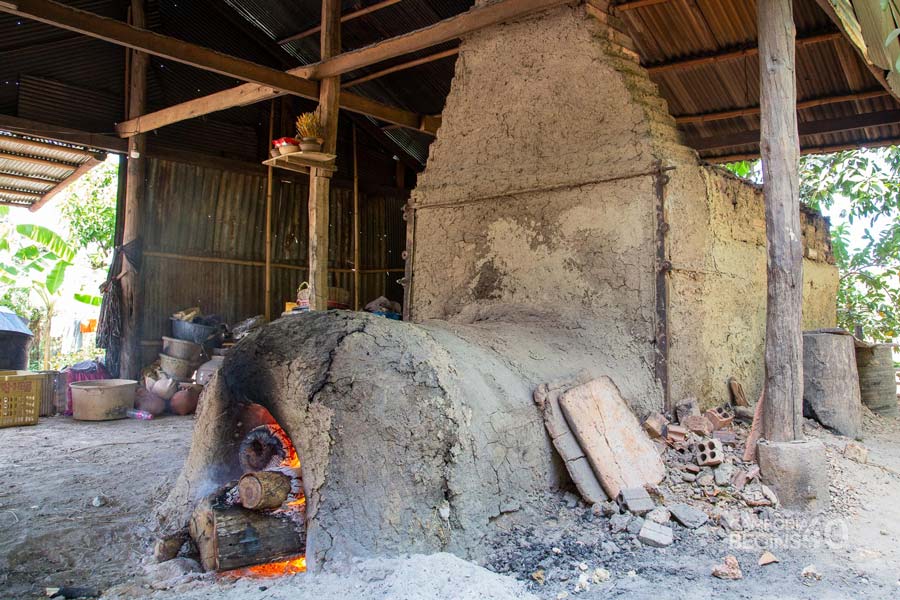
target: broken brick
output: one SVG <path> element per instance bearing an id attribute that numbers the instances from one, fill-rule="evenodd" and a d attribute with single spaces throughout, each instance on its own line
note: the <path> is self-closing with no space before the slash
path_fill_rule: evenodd
<path id="1" fill-rule="evenodd" d="M 696 453 L 697 463 L 701 466 L 715 466 L 722 463 L 724 456 L 723 448 L 720 441 L 713 439 L 707 439 L 697 444 Z"/>
<path id="2" fill-rule="evenodd" d="M 713 432 L 713 437 L 719 440 L 724 444 L 729 444 L 733 445 L 737 443 L 737 435 L 735 432 L 727 430 L 718 430 Z"/>
<path id="3" fill-rule="evenodd" d="M 662 438 L 665 434 L 666 427 L 669 422 L 663 414 L 656 412 L 648 416 L 643 423 L 643 428 L 651 438 Z"/>
<path id="4" fill-rule="evenodd" d="M 713 430 L 712 423 L 705 417 L 701 415 L 690 415 L 680 421 L 682 425 L 695 434 L 702 436 L 708 436 L 712 434 Z"/>
<path id="5" fill-rule="evenodd" d="M 670 425 L 667 426 L 666 431 L 667 440 L 674 443 L 684 442 L 687 437 L 688 431 L 685 427 L 677 425 Z"/>
<path id="6" fill-rule="evenodd" d="M 638 539 L 644 544 L 655 547 L 665 547 L 670 545 L 674 542 L 674 537 L 672 528 L 655 522 L 650 520 L 645 520 L 638 535 Z"/>
<path id="7" fill-rule="evenodd" d="M 734 413 L 726 407 L 718 407 L 708 410 L 704 413 L 706 418 L 709 420 L 712 425 L 714 430 L 718 430 L 726 428 L 730 426 L 734 419 Z"/>
<path id="8" fill-rule="evenodd" d="M 655 507 L 655 503 L 646 490 L 640 487 L 622 489 L 617 500 L 621 506 L 633 514 L 638 515 L 643 515 L 650 511 Z"/>

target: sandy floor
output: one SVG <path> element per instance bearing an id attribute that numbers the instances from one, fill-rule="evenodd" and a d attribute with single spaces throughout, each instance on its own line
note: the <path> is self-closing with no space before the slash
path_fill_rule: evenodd
<path id="1" fill-rule="evenodd" d="M 571 598 L 658 598 L 664 588 L 666 598 L 738 597 L 747 598 L 891 598 L 900 592 L 900 422 L 867 418 L 865 442 L 870 451 L 869 465 L 861 466 L 841 456 L 846 440 L 812 428 L 810 434 L 823 439 L 828 446 L 836 505 L 826 516 L 843 530 L 833 548 L 804 548 L 777 552 L 783 562 L 763 568 L 754 564 L 759 551 L 733 551 L 721 537 L 684 534 L 668 549 L 624 549 L 605 561 L 594 560 L 587 567 L 609 569 L 611 579 L 576 594 L 573 589 L 581 569 L 578 560 L 552 569 L 558 575 L 541 586 L 518 573 L 520 580 L 496 574 L 448 555 L 362 562 L 341 567 L 338 572 L 316 576 L 302 575 L 272 580 L 222 581 L 208 575 L 190 575 L 166 585 L 157 575 L 146 578 L 143 565 L 151 541 L 147 527 L 153 508 L 161 501 L 179 469 L 189 443 L 192 419 L 170 417 L 151 422 L 129 421 L 87 424 L 60 418 L 43 420 L 36 428 L 0 429 L 0 598 L 38 598 L 46 586 L 79 585 L 110 590 L 109 598 L 210 599 L 249 600 L 303 597 L 440 599 L 445 598 L 557 598 L 563 591 Z M 552 544 L 577 553 L 580 541 L 609 527 L 604 520 L 584 520 L 584 509 L 569 509 L 559 504 L 547 530 L 539 528 L 527 538 L 505 540 L 513 546 L 534 547 L 563 522 L 574 528 Z M 744 570 L 744 579 L 734 583 L 711 578 L 709 569 L 727 553 L 736 553 Z M 802 578 L 799 571 L 814 563 L 823 579 Z M 91 502 L 100 497 L 99 508 Z"/>
<path id="2" fill-rule="evenodd" d="M 166 494 L 187 453 L 194 417 L 167 417 L 151 421 L 124 420 L 98 423 L 77 422 L 66 417 L 43 419 L 34 427 L 0 429 L 0 598 L 35 598 L 44 593 L 44 588 L 71 585 L 105 588 L 141 571 L 140 561 L 151 541 L 146 529 L 147 517 Z"/>

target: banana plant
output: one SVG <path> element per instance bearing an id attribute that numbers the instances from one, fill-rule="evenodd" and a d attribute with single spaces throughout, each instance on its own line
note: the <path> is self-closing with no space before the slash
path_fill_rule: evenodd
<path id="1" fill-rule="evenodd" d="M 33 294 L 40 301 L 43 317 L 43 365 L 45 370 L 49 368 L 50 354 L 50 332 L 54 311 L 65 281 L 66 270 L 74 263 L 76 251 L 65 239 L 50 229 L 42 226 L 25 224 L 12 227 L 4 223 L 0 229 L 0 287 L 12 290 L 22 290 Z M 82 295 L 75 295 L 83 298 L 79 300 L 93 304 L 93 297 Z"/>

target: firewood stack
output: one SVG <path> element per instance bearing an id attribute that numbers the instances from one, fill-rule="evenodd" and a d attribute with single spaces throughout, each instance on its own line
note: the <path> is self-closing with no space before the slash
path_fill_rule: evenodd
<path id="1" fill-rule="evenodd" d="M 199 550 L 202 566 L 208 571 L 225 571 L 248 566 L 266 564 L 295 558 L 304 554 L 306 542 L 305 507 L 301 473 L 295 451 L 288 437 L 278 425 L 264 425 L 251 431 L 242 442 L 239 453 L 244 475 L 237 481 L 232 481 L 201 501 L 193 513 L 189 526 L 190 534 Z"/>

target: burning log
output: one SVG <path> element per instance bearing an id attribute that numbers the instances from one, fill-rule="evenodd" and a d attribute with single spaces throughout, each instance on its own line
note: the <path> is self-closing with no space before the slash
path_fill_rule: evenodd
<path id="1" fill-rule="evenodd" d="M 287 500 L 292 488 L 291 478 L 281 472 L 273 471 L 262 471 L 243 475 L 239 481 L 238 488 L 242 505 L 247 509 L 256 510 L 274 509 L 279 507 Z"/>
<path id="2" fill-rule="evenodd" d="M 199 549 L 202 565 L 206 571 L 224 571 L 251 565 L 256 565 L 282 561 L 305 553 L 306 536 L 305 525 L 305 508 L 299 506 L 290 511 L 254 511 L 229 503 L 229 497 L 234 493 L 230 487 L 203 500 L 194 511 L 189 526 L 191 536 Z"/>
<path id="3" fill-rule="evenodd" d="M 288 437 L 281 427 L 276 424 L 267 424 L 255 428 L 245 437 L 240 446 L 239 453 L 239 460 L 244 473 L 262 471 L 270 467 L 284 463 L 289 464 L 296 459 L 296 454 Z"/>

